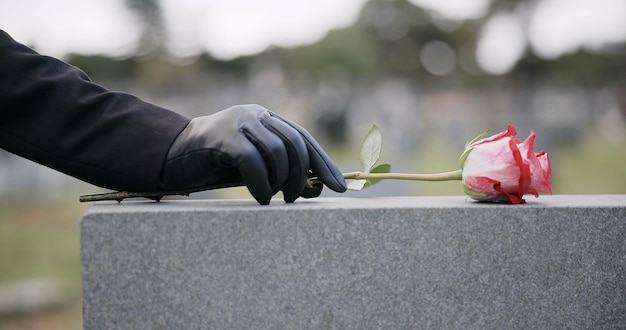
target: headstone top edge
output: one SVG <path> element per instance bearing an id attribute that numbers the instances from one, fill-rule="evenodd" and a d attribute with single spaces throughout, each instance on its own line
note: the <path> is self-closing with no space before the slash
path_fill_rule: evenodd
<path id="1" fill-rule="evenodd" d="M 380 197 L 322 197 L 311 199 L 300 199 L 291 204 L 286 204 L 280 199 L 276 198 L 271 201 L 270 205 L 259 205 L 252 199 L 187 199 L 165 200 L 158 202 L 143 200 L 128 200 L 121 203 L 113 202 L 102 202 L 94 203 L 85 214 L 146 212 L 151 213 L 175 212 L 242 211 L 264 212 L 269 211 L 318 210 L 355 209 L 420 209 L 499 208 L 511 210 L 515 209 L 550 208 L 626 208 L 626 195 L 548 195 L 537 198 L 532 196 L 525 196 L 527 203 L 522 205 L 514 205 L 495 203 L 478 203 L 465 196 L 402 196 Z"/>

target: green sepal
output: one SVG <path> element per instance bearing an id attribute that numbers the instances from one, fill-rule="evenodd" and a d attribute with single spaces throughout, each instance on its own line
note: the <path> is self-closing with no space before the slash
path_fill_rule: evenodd
<path id="1" fill-rule="evenodd" d="M 481 200 L 488 196 L 487 195 L 482 193 L 477 192 L 469 187 L 467 185 L 463 184 L 463 189 L 465 194 L 470 197 L 476 200 Z"/>
<path id="2" fill-rule="evenodd" d="M 465 146 L 465 149 L 461 156 L 460 155 L 459 164 L 460 168 L 463 169 L 466 161 L 470 153 L 473 149 L 468 147 L 483 138 L 487 135 L 490 130 L 488 129 L 483 132 L 477 136 L 473 139 L 468 141 Z"/>
<path id="3" fill-rule="evenodd" d="M 465 150 L 460 157 L 459 162 L 460 169 L 463 169 L 464 167 L 464 165 L 469 155 L 473 149 L 474 148 L 469 148 L 471 149 L 465 149 Z"/>
<path id="4" fill-rule="evenodd" d="M 490 130 L 491 129 L 488 129 L 486 130 L 477 136 L 473 139 L 468 141 L 465 146 L 465 150 L 466 149 L 472 144 L 478 141 L 486 136 Z"/>

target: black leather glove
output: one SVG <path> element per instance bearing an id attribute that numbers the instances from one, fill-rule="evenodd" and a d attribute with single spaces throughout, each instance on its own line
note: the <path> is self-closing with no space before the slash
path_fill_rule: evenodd
<path id="1" fill-rule="evenodd" d="M 257 201 L 266 206 L 274 194 L 281 190 L 287 203 L 293 202 L 300 196 L 308 198 L 319 196 L 322 190 L 322 183 L 309 188 L 305 187 L 308 176 L 317 176 L 323 184 L 338 192 L 344 192 L 347 188 L 341 172 L 309 133 L 298 125 L 258 105 L 241 105 L 229 108 L 212 115 L 194 118 L 175 140 L 169 150 L 162 172 L 161 188 L 165 190 L 179 190 L 209 185 L 208 189 L 245 185 Z"/>

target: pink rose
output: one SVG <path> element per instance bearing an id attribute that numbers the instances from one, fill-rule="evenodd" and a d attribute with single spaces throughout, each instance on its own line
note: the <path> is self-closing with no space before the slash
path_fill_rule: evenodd
<path id="1" fill-rule="evenodd" d="M 552 188 L 549 180 L 551 173 L 550 162 L 546 151 L 534 152 L 535 134 L 533 130 L 524 142 L 515 137 L 516 131 L 514 127 L 509 125 L 508 130 L 474 142 L 470 142 L 461 158 L 462 180 L 466 194 L 477 201 L 502 201 L 517 204 L 524 203 L 523 195 L 529 193 L 537 197 L 540 192 L 551 193 Z"/>

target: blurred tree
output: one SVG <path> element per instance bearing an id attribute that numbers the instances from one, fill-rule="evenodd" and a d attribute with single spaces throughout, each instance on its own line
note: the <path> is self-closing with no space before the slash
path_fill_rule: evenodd
<path id="1" fill-rule="evenodd" d="M 80 68 L 88 74 L 93 79 L 97 81 L 102 80 L 127 79 L 127 78 L 136 74 L 136 62 L 134 58 L 119 59 L 96 55 L 91 55 L 87 56 L 78 54 L 72 54 L 67 57 L 67 61 Z"/>
<path id="2" fill-rule="evenodd" d="M 357 76 L 380 75 L 385 71 L 381 57 L 384 50 L 380 42 L 359 25 L 329 32 L 322 40 L 314 44 L 294 48 L 286 51 L 286 59 L 291 70 L 296 70 L 306 72 L 314 76 L 318 73 L 329 67 L 341 67 L 352 76 Z"/>
<path id="3" fill-rule="evenodd" d="M 476 51 L 482 28 L 492 18 L 499 13 L 508 13 L 521 16 L 522 23 L 527 24 L 525 16 L 532 11 L 536 2 L 532 0 L 493 0 L 483 18 L 458 21 L 451 21 L 438 14 L 415 5 L 407 0 L 370 0 L 363 5 L 357 21 L 352 26 L 331 31 L 317 43 L 285 49 L 271 47 L 263 53 L 273 53 L 291 75 L 305 74 L 315 80 L 340 68 L 349 81 L 368 79 L 374 80 L 391 75 L 411 79 L 418 79 L 422 83 L 437 83 L 454 84 L 472 88 L 509 81 L 522 86 L 537 85 L 536 81 L 551 80 L 566 83 L 597 84 L 624 80 L 626 44 L 612 45 L 610 51 L 589 51 L 585 49 L 550 60 L 538 58 L 528 45 L 522 57 L 508 74 L 499 76 L 490 75 L 480 69 L 476 59 Z M 194 72 L 219 72 L 244 78 L 255 58 L 263 54 L 242 57 L 226 61 L 215 59 L 204 53 L 195 62 L 180 66 L 181 74 L 176 74 L 177 65 L 168 61 L 167 55 L 151 59 L 137 60 L 122 59 L 120 68 L 113 68 L 115 61 L 95 57 L 90 64 L 87 57 L 75 56 L 69 60 L 91 73 L 95 74 L 137 76 L 157 87 L 161 84 L 172 84 L 172 80 Z M 126 0 L 127 6 L 137 14 L 144 26 L 144 30 L 136 57 L 141 58 L 148 54 L 165 55 L 165 30 L 159 0 Z M 427 71 L 420 56 L 425 44 L 435 40 L 448 45 L 454 52 L 454 68 L 441 77 Z"/>
<path id="4" fill-rule="evenodd" d="M 165 30 L 159 0 L 126 0 L 127 7 L 136 14 L 143 26 L 142 36 L 138 48 L 138 55 L 145 55 L 157 51 L 162 51 L 164 46 Z"/>

